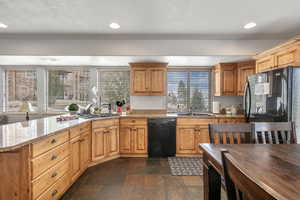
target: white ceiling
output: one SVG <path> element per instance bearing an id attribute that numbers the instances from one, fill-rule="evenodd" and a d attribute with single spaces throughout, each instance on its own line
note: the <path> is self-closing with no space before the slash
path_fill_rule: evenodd
<path id="1" fill-rule="evenodd" d="M 287 0 L 283 1 L 275 0 L 187 0 L 86 0 L 0 0 L 0 21 L 8 25 L 8 29 L 1 29 L 0 33 L 56 33 L 107 34 L 196 34 L 208 36 L 221 37 L 233 35 L 236 37 L 267 35 L 275 37 L 290 37 L 300 32 L 300 0 Z M 257 22 L 257 27 L 250 30 L 243 29 L 243 25 L 251 21 Z M 118 22 L 122 27 L 118 30 L 111 30 L 108 25 L 112 22 Z"/>
<path id="2" fill-rule="evenodd" d="M 0 65 L 4 66 L 19 65 L 37 65 L 64 66 L 68 65 L 75 66 L 100 66 L 104 67 L 113 66 L 128 66 L 128 62 L 168 62 L 170 66 L 211 66 L 221 62 L 235 62 L 249 60 L 249 56 L 0 56 Z"/>

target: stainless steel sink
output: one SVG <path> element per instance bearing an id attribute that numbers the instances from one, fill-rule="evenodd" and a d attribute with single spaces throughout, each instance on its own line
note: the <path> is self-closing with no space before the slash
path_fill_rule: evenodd
<path id="1" fill-rule="evenodd" d="M 216 115 L 209 113 L 179 113 L 176 115 L 181 116 L 197 116 L 202 117 L 200 116 L 207 117 L 213 117 Z"/>
<path id="2" fill-rule="evenodd" d="M 82 118 L 86 119 L 97 118 L 109 117 L 118 116 L 118 114 L 104 113 L 102 114 L 79 114 L 79 117 Z"/>

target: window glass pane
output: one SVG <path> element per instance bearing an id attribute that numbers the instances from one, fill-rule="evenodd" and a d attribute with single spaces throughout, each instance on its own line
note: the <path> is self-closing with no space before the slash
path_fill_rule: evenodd
<path id="1" fill-rule="evenodd" d="M 113 110 L 116 110 L 116 101 L 120 101 L 125 100 L 126 104 L 130 104 L 130 72 L 128 71 L 115 71 L 111 72 L 107 71 L 100 71 L 100 81 L 99 85 L 100 91 L 101 104 L 111 104 Z"/>
<path id="2" fill-rule="evenodd" d="M 190 72 L 190 95 L 191 109 L 195 112 L 208 112 L 209 110 L 209 72 Z"/>
<path id="3" fill-rule="evenodd" d="M 187 112 L 191 111 L 196 112 L 209 112 L 210 94 L 209 81 L 210 72 L 201 71 L 203 72 L 168 72 L 168 100 L 167 98 L 168 103 L 167 108 L 169 113 L 180 112 Z"/>
<path id="4" fill-rule="evenodd" d="M 168 72 L 168 102 L 167 106 L 168 112 L 187 112 L 188 108 L 188 72 Z"/>
<path id="5" fill-rule="evenodd" d="M 7 103 L 6 110 L 10 112 L 24 112 L 28 111 L 32 112 L 36 112 L 38 108 L 37 107 L 37 82 L 36 71 L 32 71 L 28 70 L 29 71 L 21 70 L 7 70 L 6 72 L 7 88 Z"/>
<path id="6" fill-rule="evenodd" d="M 65 111 L 67 106 L 72 103 L 76 103 L 82 106 L 88 105 L 88 92 L 89 82 L 88 71 L 63 71 L 59 70 L 57 71 L 49 71 L 48 74 L 48 111 Z"/>

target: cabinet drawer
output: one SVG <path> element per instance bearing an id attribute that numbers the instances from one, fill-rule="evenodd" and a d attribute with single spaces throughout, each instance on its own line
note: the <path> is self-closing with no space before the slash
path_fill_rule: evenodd
<path id="1" fill-rule="evenodd" d="M 145 118 L 134 118 L 128 117 L 130 118 L 124 118 L 120 119 L 121 126 L 122 125 L 147 125 L 147 119 Z"/>
<path id="2" fill-rule="evenodd" d="M 89 122 L 85 123 L 84 123 L 74 127 L 70 128 L 70 138 L 74 138 L 79 136 L 82 133 L 87 132 L 91 130 L 91 123 Z"/>
<path id="3" fill-rule="evenodd" d="M 92 122 L 92 126 L 93 130 L 95 128 L 103 128 L 112 126 L 120 124 L 119 123 L 119 119 L 99 119 L 101 120 L 96 120 Z"/>
<path id="4" fill-rule="evenodd" d="M 70 179 L 68 173 L 67 173 L 62 177 L 52 186 L 36 200 L 58 200 L 61 196 L 66 190 L 68 187 L 70 183 Z"/>
<path id="5" fill-rule="evenodd" d="M 193 125 L 197 126 L 204 125 L 208 125 L 210 123 L 214 123 L 218 121 L 214 118 L 177 118 L 177 126 L 180 125 Z"/>
<path id="6" fill-rule="evenodd" d="M 65 131 L 64 131 L 48 137 L 31 145 L 32 155 L 33 158 L 46 152 L 54 148 L 55 147 L 60 145 L 68 141 L 69 137 L 69 131 L 67 130 Z"/>
<path id="7" fill-rule="evenodd" d="M 67 142 L 44 154 L 32 160 L 32 179 L 34 179 L 37 177 L 49 168 L 53 166 L 65 158 L 69 155 L 69 143 Z"/>
<path id="8" fill-rule="evenodd" d="M 42 175 L 38 178 L 32 182 L 32 193 L 33 199 L 35 199 L 48 188 L 65 174 L 69 169 L 69 157 L 67 157 L 56 165 L 48 170 Z"/>

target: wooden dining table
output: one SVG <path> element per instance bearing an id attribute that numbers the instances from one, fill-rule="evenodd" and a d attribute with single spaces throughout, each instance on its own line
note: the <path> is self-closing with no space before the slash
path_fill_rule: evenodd
<path id="1" fill-rule="evenodd" d="M 204 195 L 205 200 L 221 200 L 221 176 L 223 176 L 223 167 L 221 159 L 221 150 L 226 149 L 233 157 L 237 161 L 239 166 L 247 176 L 248 176 L 257 184 L 276 199 L 279 200 L 300 200 L 300 144 L 228 144 L 230 145 L 222 144 L 199 144 L 199 148 L 203 151 L 203 163 Z"/>

